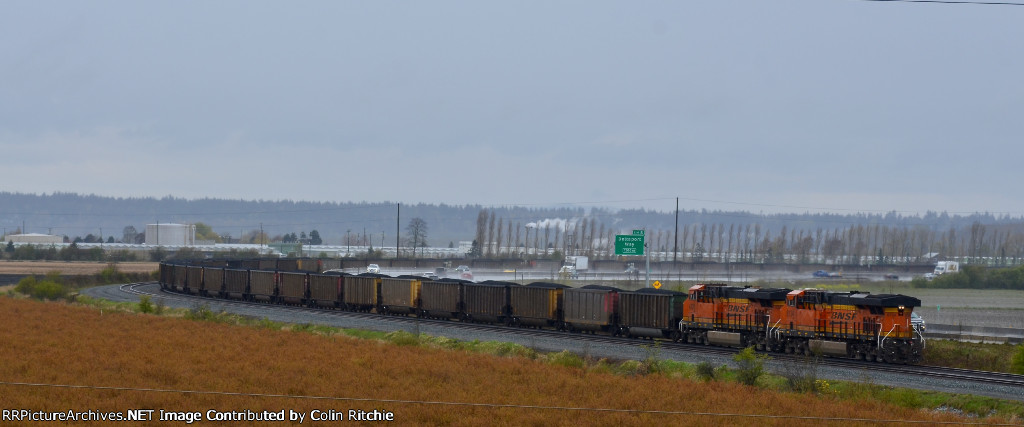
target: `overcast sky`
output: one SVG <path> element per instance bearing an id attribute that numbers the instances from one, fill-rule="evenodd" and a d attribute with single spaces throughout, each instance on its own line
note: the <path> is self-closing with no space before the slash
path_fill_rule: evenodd
<path id="1" fill-rule="evenodd" d="M 72 192 L 123 197 L 208 197 L 242 199 L 517 205 L 573 204 L 670 210 L 680 196 L 680 207 L 775 212 L 932 211 L 1024 213 L 1024 139 L 1024 7 L 826 0 L 709 0 L 623 2 L 586 1 L 526 2 L 359 1 L 295 2 L 9 2 L 0 14 L 0 159 L 4 172 L 2 191 L 33 193 Z"/>

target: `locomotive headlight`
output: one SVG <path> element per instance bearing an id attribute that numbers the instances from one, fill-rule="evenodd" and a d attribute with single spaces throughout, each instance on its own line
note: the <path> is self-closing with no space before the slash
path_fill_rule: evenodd
<path id="1" fill-rule="evenodd" d="M 901 304 L 898 308 L 899 314 L 901 317 L 904 313 L 905 307 L 902 305 Z"/>

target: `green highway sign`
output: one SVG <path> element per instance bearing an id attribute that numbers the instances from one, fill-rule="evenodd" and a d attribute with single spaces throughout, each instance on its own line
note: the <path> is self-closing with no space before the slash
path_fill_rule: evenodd
<path id="1" fill-rule="evenodd" d="M 644 248 L 645 238 L 643 230 L 634 230 L 632 235 L 616 235 L 615 244 L 615 255 L 644 255 Z"/>

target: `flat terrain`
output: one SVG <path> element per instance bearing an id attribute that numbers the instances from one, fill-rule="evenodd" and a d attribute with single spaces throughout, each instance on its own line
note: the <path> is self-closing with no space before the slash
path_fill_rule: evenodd
<path id="1" fill-rule="evenodd" d="M 54 271 L 58 271 L 65 275 L 87 275 L 99 273 L 111 264 L 104 262 L 78 262 L 56 261 L 0 261 L 0 274 L 44 274 Z M 118 270 L 127 273 L 148 273 L 159 270 L 159 264 L 155 262 L 124 262 L 115 264 Z"/>
<path id="2" fill-rule="evenodd" d="M 119 412 L 140 408 L 155 409 L 154 417 L 163 412 L 199 411 L 205 421 L 208 411 L 294 411 L 308 415 L 315 411 L 381 410 L 393 413 L 397 425 L 795 425 L 843 425 L 867 423 L 866 419 L 913 420 L 926 423 L 967 421 L 955 415 L 900 408 L 874 400 L 851 402 L 803 394 L 781 393 L 726 382 L 700 382 L 657 375 L 626 377 L 574 367 L 550 365 L 523 357 L 499 357 L 448 350 L 402 346 L 335 335 L 328 336 L 118 312 L 0 297 L 0 343 L 0 377 L 7 381 L 0 386 L 5 408 L 63 412 L 74 411 Z M 37 384 L 83 386 L 75 389 Z M 832 422 L 804 417 L 829 417 Z"/>

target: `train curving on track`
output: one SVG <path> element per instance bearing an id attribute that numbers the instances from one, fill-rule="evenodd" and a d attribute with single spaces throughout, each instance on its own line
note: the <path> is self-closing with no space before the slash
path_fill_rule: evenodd
<path id="1" fill-rule="evenodd" d="M 432 280 L 422 277 L 324 272 L 324 262 L 313 259 L 220 260 L 169 261 L 160 264 L 160 285 L 163 290 L 211 297 L 394 315 L 554 329 L 559 331 L 601 333 L 617 336 L 639 337 L 733 347 L 753 346 L 760 351 L 812 354 L 904 364 L 921 362 L 924 345 L 923 335 L 911 325 L 911 313 L 921 300 L 909 296 L 801 289 L 739 287 L 722 284 L 696 284 L 685 293 L 666 290 L 646 289 L 630 291 L 599 285 L 572 287 L 556 283 L 536 282 L 527 285 L 498 281 L 473 282 L 455 279 Z"/>

